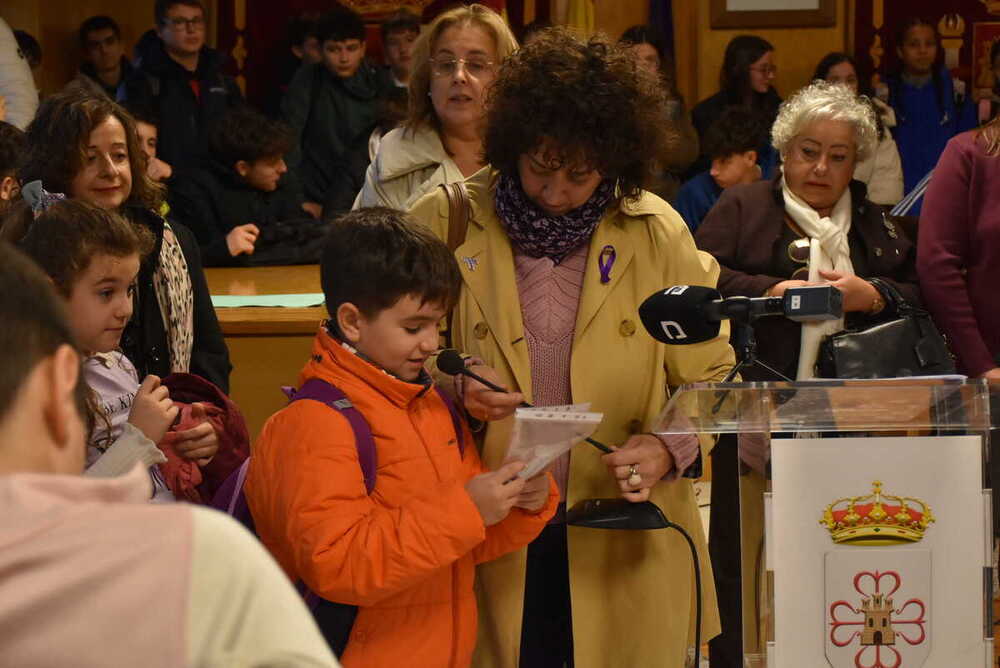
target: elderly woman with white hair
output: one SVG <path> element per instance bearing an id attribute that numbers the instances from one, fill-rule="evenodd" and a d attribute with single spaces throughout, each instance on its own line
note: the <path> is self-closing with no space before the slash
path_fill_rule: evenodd
<path id="1" fill-rule="evenodd" d="M 724 296 L 782 296 L 788 287 L 827 283 L 842 290 L 846 319 L 803 325 L 784 318 L 764 318 L 755 323 L 759 358 L 792 379 L 813 378 L 818 350 L 824 336 L 845 327 L 865 327 L 896 314 L 874 278 L 894 287 L 909 303 L 920 304 L 915 269 L 915 247 L 896 226 L 885 218 L 881 208 L 867 199 L 866 185 L 852 178 L 856 164 L 873 153 L 878 139 L 873 109 L 846 86 L 816 81 L 783 103 L 772 129 L 772 140 L 784 164 L 774 179 L 727 188 L 696 232 L 696 245 L 715 256 L 720 265 L 718 288 Z M 718 595 L 722 633 L 709 645 L 714 665 L 740 665 L 741 645 L 739 479 L 735 440 L 722 439 L 711 453 L 713 477 L 709 544 Z M 743 380 L 776 380 L 761 368 L 752 367 L 742 371 Z M 753 615 L 745 600 L 741 610 Z"/>
<path id="2" fill-rule="evenodd" d="M 894 286 L 908 302 L 919 305 L 914 246 L 894 224 L 884 218 L 881 208 L 867 200 L 865 184 L 852 180 L 855 164 L 872 154 L 877 142 L 876 122 L 871 108 L 845 86 L 815 81 L 784 103 L 772 128 L 772 140 L 783 161 L 782 171 L 774 179 L 727 189 L 696 232 L 698 247 L 713 254 L 721 265 L 719 289 L 724 296 L 781 296 L 788 287 L 828 283 L 842 290 L 847 326 L 864 326 L 894 314 L 887 312 L 887 297 L 872 277 Z M 757 322 L 758 357 L 791 378 L 804 379 L 814 377 L 817 353 L 822 337 L 846 326 L 842 321 L 806 326 L 779 318 Z M 747 370 L 746 380 L 771 380 L 752 370 Z"/>

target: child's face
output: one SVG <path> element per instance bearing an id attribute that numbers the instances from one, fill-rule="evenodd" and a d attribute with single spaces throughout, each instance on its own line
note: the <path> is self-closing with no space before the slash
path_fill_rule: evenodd
<path id="1" fill-rule="evenodd" d="M 76 280 L 68 300 L 70 320 L 73 331 L 80 345 L 88 354 L 108 352 L 117 349 L 124 328 L 133 313 L 133 285 L 139 270 L 140 262 L 138 255 L 119 257 L 101 254 L 95 256 L 88 267 Z"/>
<path id="2" fill-rule="evenodd" d="M 350 341 L 358 350 L 387 371 L 405 381 L 415 381 L 429 356 L 439 348 L 438 322 L 447 314 L 441 304 L 422 303 L 419 297 L 406 295 L 389 308 L 382 310 L 371 319 L 359 314 L 356 341 Z"/>
<path id="3" fill-rule="evenodd" d="M 724 189 L 739 184 L 751 183 L 757 180 L 756 151 L 749 151 L 742 153 L 737 153 L 721 158 L 713 159 L 710 171 L 712 177 L 720 188 Z"/>
<path id="4" fill-rule="evenodd" d="M 158 130 L 156 126 L 142 121 L 136 121 L 136 128 L 139 139 L 140 147 L 149 160 L 156 158 L 157 152 L 158 134 Z"/>
<path id="5" fill-rule="evenodd" d="M 326 40 L 323 44 L 322 57 L 324 64 L 331 73 L 340 78 L 349 78 L 355 74 L 365 56 L 365 43 L 357 39 L 350 39 L 342 41 Z"/>
<path id="6" fill-rule="evenodd" d="M 826 81 L 837 84 L 845 85 L 851 89 L 854 93 L 858 93 L 858 87 L 859 85 L 856 71 L 850 62 L 844 61 L 829 68 L 826 78 Z"/>
<path id="7" fill-rule="evenodd" d="M 92 31 L 87 34 L 84 48 L 87 60 L 92 64 L 97 72 L 109 71 L 118 67 L 124 52 L 123 44 L 112 28 L 104 28 Z"/>
<path id="8" fill-rule="evenodd" d="M 131 168 L 124 126 L 116 117 L 110 116 L 92 131 L 86 148 L 83 166 L 70 183 L 70 195 L 104 209 L 116 209 L 122 205 L 130 195 L 132 183 Z"/>
<path id="9" fill-rule="evenodd" d="M 278 156 L 270 158 L 262 158 L 249 163 L 242 161 L 236 162 L 236 170 L 248 185 L 258 190 L 266 192 L 272 192 L 276 190 L 282 177 L 287 171 L 287 167 L 282 157 Z"/>
<path id="10" fill-rule="evenodd" d="M 417 38 L 418 34 L 411 30 L 398 30 L 387 35 L 384 45 L 386 63 L 396 72 L 409 72 L 412 62 L 412 55 L 413 45 Z"/>
<path id="11" fill-rule="evenodd" d="M 917 75 L 925 75 L 930 73 L 937 54 L 937 38 L 934 29 L 927 25 L 918 25 L 910 28 L 906 33 L 903 43 L 898 47 L 897 52 L 907 72 Z"/>
<path id="12" fill-rule="evenodd" d="M 204 13 L 201 8 L 181 4 L 177 4 L 167 9 L 164 21 L 157 31 L 158 36 L 162 39 L 168 52 L 181 56 L 192 56 L 199 53 L 205 42 L 206 28 Z"/>

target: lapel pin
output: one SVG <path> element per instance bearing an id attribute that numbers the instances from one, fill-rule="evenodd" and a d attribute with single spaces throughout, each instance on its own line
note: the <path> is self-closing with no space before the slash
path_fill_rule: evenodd
<path id="1" fill-rule="evenodd" d="M 603 285 L 609 283 L 611 279 L 611 270 L 616 259 L 616 252 L 613 246 L 607 245 L 602 248 L 598 259 L 598 263 L 600 274 L 600 281 Z"/>
<path id="2" fill-rule="evenodd" d="M 464 262 L 470 272 L 476 270 L 478 266 L 478 261 L 476 258 L 467 256 L 462 258 L 463 264 Z"/>

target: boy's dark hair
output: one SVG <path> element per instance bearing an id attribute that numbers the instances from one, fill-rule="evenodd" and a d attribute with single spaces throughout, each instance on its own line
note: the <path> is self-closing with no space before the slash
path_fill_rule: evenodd
<path id="1" fill-rule="evenodd" d="M 81 47 L 85 48 L 87 45 L 88 36 L 93 32 L 106 29 L 111 29 L 118 40 L 122 39 L 119 25 L 111 17 L 104 15 L 96 15 L 85 19 L 81 24 L 78 32 L 79 40 Z"/>
<path id="2" fill-rule="evenodd" d="M 753 150 L 758 152 L 766 139 L 767 127 L 760 114 L 742 107 L 729 107 L 706 132 L 704 151 L 709 159 L 723 159 L 735 154 L 741 154 Z"/>
<path id="3" fill-rule="evenodd" d="M 308 13 L 303 13 L 293 17 L 288 21 L 287 30 L 287 37 L 289 46 L 301 46 L 308 38 L 313 37 L 318 39 L 318 23 L 315 15 Z"/>
<path id="4" fill-rule="evenodd" d="M 380 26 L 380 32 L 383 43 L 390 35 L 400 32 L 411 32 L 415 34 L 419 34 L 421 29 L 420 17 L 413 13 L 405 9 L 399 9 L 388 17 Z"/>
<path id="5" fill-rule="evenodd" d="M 366 31 L 363 19 L 359 14 L 350 9 L 341 6 L 337 6 L 320 17 L 317 26 L 317 37 L 321 45 L 327 41 L 346 41 L 352 39 L 356 39 L 362 42 L 366 41 Z"/>
<path id="6" fill-rule="evenodd" d="M 42 61 L 42 50 L 40 45 L 36 38 L 26 31 L 20 30 L 14 30 L 13 32 L 19 49 L 27 61 L 31 69 L 38 67 Z"/>
<path id="7" fill-rule="evenodd" d="M 25 133 L 14 125 L 0 121 L 0 178 L 16 175 L 27 151 L 27 139 Z"/>
<path id="8" fill-rule="evenodd" d="M 125 101 L 120 104 L 131 116 L 135 122 L 141 122 L 158 128 L 160 123 L 160 117 L 158 112 L 155 107 L 151 104 L 133 101 Z"/>
<path id="9" fill-rule="evenodd" d="M 83 166 L 91 132 L 112 115 L 124 126 L 133 186 L 125 205 L 139 205 L 156 210 L 162 201 L 164 190 L 146 175 L 146 157 L 140 146 L 134 120 L 121 106 L 108 98 L 95 96 L 80 88 L 69 87 L 58 93 L 49 96 L 40 104 L 35 117 L 27 128 L 28 152 L 20 174 L 23 183 L 41 179 L 45 188 L 51 192 L 69 193 L 72 181 Z"/>
<path id="10" fill-rule="evenodd" d="M 22 253 L 10 245 L 0 241 L 0 320 L 5 324 L 0 329 L 0 421 L 5 417 L 27 377 L 41 360 L 51 355 L 61 346 L 67 344 L 77 348 L 62 300 L 57 297 L 49 280 L 38 266 Z M 78 380 L 77 389 L 77 405 L 81 416 L 88 416 L 86 384 Z"/>
<path id="11" fill-rule="evenodd" d="M 330 224 L 321 259 L 321 283 L 330 317 L 335 319 L 338 308 L 345 303 L 352 303 L 368 318 L 392 306 L 404 296 L 411 295 L 427 303 L 442 304 L 449 312 L 457 303 L 461 287 L 461 278 L 455 258 L 447 246 L 426 227 L 410 219 L 400 211 L 383 207 L 375 207 L 356 210 L 343 215 Z"/>
<path id="12" fill-rule="evenodd" d="M 4 239 L 13 241 L 47 273 L 59 294 L 68 299 L 78 278 L 89 266 L 96 255 L 103 254 L 115 257 L 125 257 L 136 253 L 141 260 L 153 249 L 154 241 L 152 234 L 147 228 L 130 222 L 119 214 L 87 203 L 81 200 L 68 199 L 53 204 L 28 224 L 26 229 L 9 229 L 10 220 L 4 227 Z M 23 202 L 17 206 L 28 207 Z"/>
<path id="13" fill-rule="evenodd" d="M 165 23 L 169 9 L 177 5 L 182 5 L 190 7 L 196 7 L 202 10 L 203 17 L 207 14 L 204 4 L 199 0 L 156 0 L 154 7 L 154 13 L 156 24 L 161 26 Z"/>
<path id="14" fill-rule="evenodd" d="M 665 145 L 665 91 L 653 78 L 639 72 L 630 54 L 601 35 L 582 41 L 560 27 L 542 32 L 506 60 L 490 90 L 484 150 L 486 160 L 505 175 L 517 178 L 520 156 L 534 152 L 547 140 L 562 154 L 551 156 L 554 162 L 562 164 L 578 163 L 597 170 L 606 178 L 616 180 L 619 187 L 612 206 L 619 204 L 621 198 L 637 198 L 655 160 Z"/>
<path id="15" fill-rule="evenodd" d="M 267 117 L 248 106 L 240 106 L 227 112 L 221 122 L 214 127 L 209 138 L 209 148 L 215 159 L 231 168 L 240 160 L 250 163 L 260 159 L 281 157 L 291 149 L 292 143 L 291 130 L 281 122 Z"/>
<path id="16" fill-rule="evenodd" d="M 537 33 L 553 27 L 553 25 L 549 20 L 541 19 L 535 19 L 522 28 L 517 38 L 522 45 Z"/>

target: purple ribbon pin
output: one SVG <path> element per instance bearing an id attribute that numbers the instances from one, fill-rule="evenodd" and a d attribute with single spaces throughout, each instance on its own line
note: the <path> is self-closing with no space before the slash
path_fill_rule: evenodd
<path id="1" fill-rule="evenodd" d="M 606 244 L 601 251 L 598 260 L 599 269 L 601 276 L 600 280 L 602 284 L 610 283 L 611 277 L 610 273 L 616 258 L 616 252 L 613 246 Z"/>

